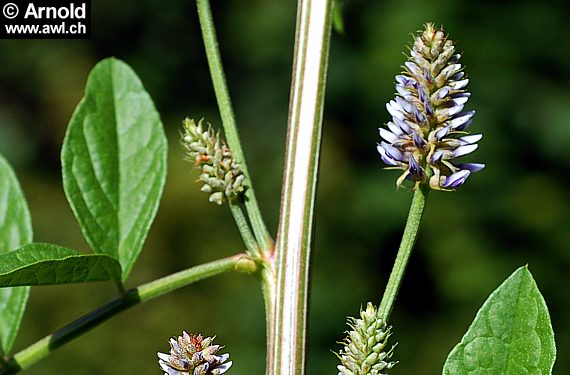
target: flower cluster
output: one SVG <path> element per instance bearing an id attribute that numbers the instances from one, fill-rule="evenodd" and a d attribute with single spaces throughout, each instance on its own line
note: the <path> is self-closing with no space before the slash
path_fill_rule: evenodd
<path id="1" fill-rule="evenodd" d="M 471 123 L 475 111 L 462 111 L 470 96 L 466 89 L 468 80 L 459 61 L 461 56 L 455 49 L 453 42 L 449 40 L 442 29 L 437 29 L 429 22 L 422 33 L 415 37 L 408 61 L 406 61 L 401 74 L 396 76 L 396 98 L 385 105 L 392 118 L 387 124 L 387 128 L 378 129 L 383 140 L 376 146 L 383 162 L 393 169 L 403 169 L 404 171 L 396 183 L 399 187 L 405 179 L 413 180 L 417 185 L 427 181 L 431 188 L 441 190 L 452 190 L 463 184 L 470 174 L 484 168 L 484 164 L 472 163 L 456 163 L 454 159 L 469 154 L 478 148 L 477 142 L 482 138 L 482 134 L 470 135 L 466 130 Z"/>
<path id="2" fill-rule="evenodd" d="M 158 352 L 159 364 L 163 371 L 165 371 L 164 375 L 220 375 L 225 373 L 232 365 L 232 361 L 226 362 L 230 354 L 215 355 L 222 347 L 218 345 L 212 345 L 214 337 L 203 338 L 202 335 L 190 335 L 184 331 L 182 336 L 178 336 L 177 339 L 171 338 L 169 342 L 171 347 L 170 354 L 162 353 Z"/>
<path id="3" fill-rule="evenodd" d="M 337 367 L 339 371 L 338 375 L 385 375 L 387 370 L 390 370 L 397 362 L 388 362 L 392 356 L 394 347 L 387 351 L 385 349 L 388 339 L 391 335 L 391 327 L 387 327 L 385 322 L 377 316 L 377 309 L 369 302 L 365 310 L 360 310 L 360 319 L 352 318 L 348 318 L 348 324 L 351 328 L 346 338 L 340 343 L 345 346 L 338 355 L 341 362 Z"/>
<path id="4" fill-rule="evenodd" d="M 238 163 L 233 159 L 232 154 L 229 148 L 220 138 L 219 132 L 215 133 L 209 123 L 206 130 L 203 125 L 203 118 L 197 125 L 194 120 L 186 118 L 183 123 L 182 144 L 186 151 L 187 160 L 194 163 L 195 167 L 201 171 L 198 181 L 205 183 L 200 190 L 210 194 L 209 201 L 220 205 L 227 200 L 235 203 L 245 190 L 244 182 L 245 178 Z"/>

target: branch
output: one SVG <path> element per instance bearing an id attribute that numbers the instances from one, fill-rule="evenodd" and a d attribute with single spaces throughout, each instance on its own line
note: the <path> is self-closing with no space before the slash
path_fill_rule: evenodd
<path id="1" fill-rule="evenodd" d="M 53 351 L 94 328 L 118 314 L 134 306 L 201 280 L 232 270 L 252 272 L 257 265 L 245 254 L 238 254 L 233 256 L 217 260 L 184 270 L 150 282 L 128 291 L 123 295 L 90 312 L 53 333 L 47 336 L 14 355 L 8 362 L 8 366 L 0 370 L 0 375 L 14 374 L 31 366 L 47 356 Z"/>
<path id="2" fill-rule="evenodd" d="M 196 0 L 198 12 L 210 72 L 227 142 L 232 152 L 244 173 L 247 187 L 245 203 L 246 209 L 257 241 L 264 252 L 272 251 L 273 247 L 273 242 L 264 222 L 258 205 L 244 155 L 238 133 L 235 118 L 222 64 L 216 33 L 211 10 L 209 0 Z"/>

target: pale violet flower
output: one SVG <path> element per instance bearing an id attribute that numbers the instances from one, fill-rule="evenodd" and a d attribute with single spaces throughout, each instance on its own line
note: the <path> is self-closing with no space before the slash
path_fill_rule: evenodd
<path id="1" fill-rule="evenodd" d="M 398 187 L 407 179 L 415 182 L 415 186 L 427 181 L 431 188 L 441 190 L 452 190 L 462 185 L 471 174 L 484 168 L 484 164 L 474 163 L 458 163 L 456 159 L 471 153 L 478 148 L 477 142 L 482 138 L 481 134 L 471 135 L 465 130 L 470 126 L 475 110 L 464 111 L 464 106 L 471 95 L 466 89 L 468 82 L 460 61 L 461 55 L 456 52 L 453 42 L 449 40 L 442 29 L 435 28 L 433 24 L 427 23 L 423 32 L 416 37 L 402 73 L 396 76 L 396 97 L 385 105 L 392 118 L 379 132 L 382 141 L 376 146 L 383 162 L 391 169 L 400 169 L 404 171 L 397 181 Z"/>
<path id="2" fill-rule="evenodd" d="M 214 337 L 203 338 L 202 335 L 191 335 L 183 330 L 183 335 L 169 340 L 171 348 L 169 354 L 158 352 L 159 364 L 165 375 L 220 375 L 225 373 L 232 365 L 232 361 L 227 361 L 229 358 L 229 354 L 216 355 L 222 347 L 218 345 L 212 345 Z"/>

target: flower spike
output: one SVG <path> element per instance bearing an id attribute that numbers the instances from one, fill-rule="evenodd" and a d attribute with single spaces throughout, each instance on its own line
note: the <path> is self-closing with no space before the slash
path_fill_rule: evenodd
<path id="1" fill-rule="evenodd" d="M 205 338 L 201 335 L 191 335 L 183 330 L 183 335 L 176 338 L 171 338 L 169 341 L 171 347 L 170 354 L 158 352 L 159 364 L 165 375 L 220 375 L 225 373 L 232 365 L 232 361 L 227 361 L 229 354 L 216 355 L 222 346 L 212 344 L 215 337 L 209 337 Z"/>
<path id="2" fill-rule="evenodd" d="M 376 146 L 382 161 L 392 169 L 398 168 L 404 171 L 397 181 L 399 187 L 405 179 L 415 181 L 415 187 L 423 183 L 428 183 L 431 188 L 439 190 L 453 190 L 462 185 L 471 173 L 484 169 L 484 164 L 472 163 L 463 164 L 455 163 L 455 159 L 469 154 L 477 149 L 477 142 L 482 138 L 482 134 L 470 135 L 464 130 L 471 124 L 475 111 L 462 111 L 470 96 L 466 89 L 468 82 L 460 62 L 461 54 L 457 53 L 453 42 L 442 31 L 429 22 L 422 32 L 415 37 L 408 60 L 404 64 L 402 73 L 396 76 L 396 97 L 385 105 L 392 118 L 379 132 L 382 141 Z"/>
<path id="3" fill-rule="evenodd" d="M 387 375 L 387 371 L 391 369 L 397 362 L 390 362 L 395 346 L 388 350 L 385 349 L 389 338 L 391 335 L 391 327 L 387 327 L 386 322 L 377 316 L 377 310 L 372 303 L 369 302 L 365 310 L 360 310 L 360 319 L 354 318 L 348 318 L 348 324 L 352 330 L 347 333 L 346 339 L 339 343 L 344 346 L 337 355 L 341 362 L 337 367 L 338 371 L 338 375 Z"/>
<path id="4" fill-rule="evenodd" d="M 183 121 L 183 130 L 181 142 L 186 152 L 186 159 L 192 163 L 201 173 L 197 181 L 204 182 L 201 191 L 210 194 L 209 201 L 221 205 L 227 200 L 234 202 L 238 200 L 245 190 L 244 182 L 245 177 L 240 168 L 239 164 L 235 161 L 229 148 L 221 138 L 218 131 L 216 134 L 209 123 L 206 130 L 203 125 L 203 118 L 197 125 L 194 120 L 188 118 Z"/>

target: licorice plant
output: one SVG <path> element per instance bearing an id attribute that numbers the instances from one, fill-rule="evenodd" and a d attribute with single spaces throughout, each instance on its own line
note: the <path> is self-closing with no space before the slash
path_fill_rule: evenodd
<path id="1" fill-rule="evenodd" d="M 330 39 L 333 20 L 332 0 L 299 0 L 282 194 L 278 230 L 274 241 L 262 218 L 238 134 L 215 31 L 209 0 L 196 0 L 198 15 L 223 129 L 198 115 L 181 120 L 180 144 L 190 168 L 198 170 L 199 189 L 207 194 L 208 202 L 229 207 L 244 243 L 244 251 L 229 257 L 201 264 L 127 290 L 124 284 L 140 252 L 157 211 L 166 178 L 166 137 L 158 112 L 138 77 L 126 63 L 110 57 L 97 64 L 88 77 L 85 92 L 70 121 L 61 152 L 64 191 L 92 253 L 86 254 L 54 244 L 33 242 L 30 214 L 20 186 L 6 159 L 0 158 L 0 362 L 0 375 L 14 374 L 31 367 L 57 349 L 128 308 L 196 282 L 231 270 L 255 275 L 259 278 L 265 304 L 267 341 L 266 375 L 300 375 L 305 373 L 310 254 L 314 223 L 313 218 Z M 336 369 L 322 369 L 322 373 L 337 371 L 339 375 L 396 374 L 398 367 L 398 327 L 392 324 L 391 315 L 419 229 L 429 191 L 453 200 L 452 192 L 461 187 L 474 172 L 482 171 L 484 164 L 463 161 L 464 157 L 476 150 L 482 134 L 469 134 L 475 113 L 468 105 L 467 77 L 457 47 L 442 28 L 428 22 L 414 37 L 401 73 L 395 77 L 395 97 L 385 105 L 390 119 L 380 128 L 376 148 L 384 168 L 401 172 L 395 183 L 401 194 L 414 195 L 397 257 L 380 302 L 362 304 L 358 318 L 348 318 L 349 329 L 334 350 L 340 363 Z M 483 304 L 470 328 L 445 361 L 442 374 L 550 374 L 555 360 L 554 337 L 546 305 L 526 265 L 515 271 Z M 75 283 L 110 280 L 118 286 L 118 297 L 16 353 L 11 352 L 31 286 Z M 213 334 L 165 332 L 157 357 L 139 359 L 149 363 L 149 374 L 182 375 L 229 374 L 241 358 L 230 358 L 231 348 L 213 342 L 224 342 Z M 180 301 L 180 313 L 192 309 L 190 302 Z"/>

